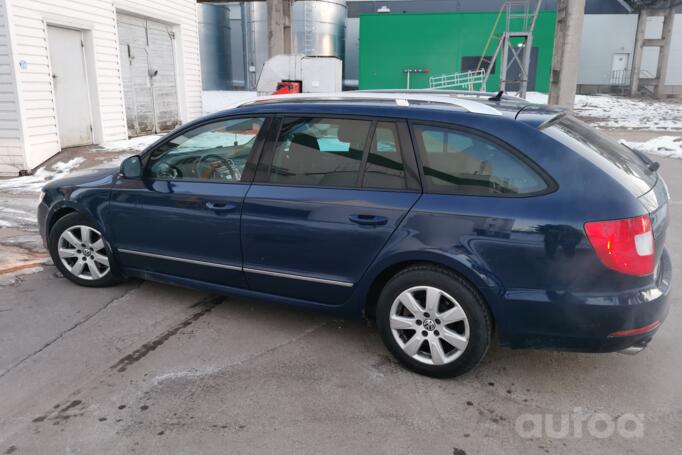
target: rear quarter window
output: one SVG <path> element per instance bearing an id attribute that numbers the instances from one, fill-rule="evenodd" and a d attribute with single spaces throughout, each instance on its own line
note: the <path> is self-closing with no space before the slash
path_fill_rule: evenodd
<path id="1" fill-rule="evenodd" d="M 647 192 L 657 181 L 656 173 L 649 169 L 649 164 L 633 151 L 570 115 L 565 115 L 553 122 L 541 128 L 543 132 L 563 145 L 579 154 L 593 163 L 617 180 L 625 185 L 635 196 L 639 196 Z"/>
<path id="2" fill-rule="evenodd" d="M 414 129 L 420 155 L 426 190 L 430 192 L 493 196 L 513 195 L 528 195 L 542 192 L 548 189 L 548 183 L 523 160 L 499 144 L 476 134 L 442 127 L 419 125 Z"/>

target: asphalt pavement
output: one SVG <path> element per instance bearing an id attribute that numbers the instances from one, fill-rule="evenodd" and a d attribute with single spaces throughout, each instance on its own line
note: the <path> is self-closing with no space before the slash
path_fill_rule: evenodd
<path id="1" fill-rule="evenodd" d="M 417 375 L 400 367 L 386 351 L 375 328 L 365 323 L 334 320 L 318 314 L 244 299 L 218 297 L 191 290 L 149 282 L 133 281 L 107 289 L 81 288 L 65 280 L 52 265 L 23 270 L 21 274 L 0 279 L 0 454 L 263 454 L 379 453 L 404 454 L 678 454 L 682 445 L 682 322 L 680 276 L 682 245 L 682 160 L 658 159 L 672 195 L 667 245 L 675 265 L 670 315 L 649 347 L 639 355 L 563 353 L 493 349 L 475 371 L 456 379 L 438 380 Z"/>

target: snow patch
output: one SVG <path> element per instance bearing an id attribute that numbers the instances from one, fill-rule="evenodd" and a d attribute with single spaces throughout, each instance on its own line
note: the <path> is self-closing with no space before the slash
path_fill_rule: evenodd
<path id="1" fill-rule="evenodd" d="M 43 185 L 49 181 L 59 179 L 65 177 L 80 166 L 86 159 L 82 157 L 77 157 L 65 162 L 58 162 L 51 166 L 51 171 L 45 167 L 39 168 L 33 175 L 13 178 L 4 180 L 0 180 L 0 191 L 7 191 L 11 193 L 28 192 L 39 192 Z"/>
<path id="2" fill-rule="evenodd" d="M 257 96 L 257 92 L 247 91 L 204 91 L 202 95 L 203 106 L 204 114 L 208 114 L 229 108 L 239 102 L 254 98 Z"/>
<path id="3" fill-rule="evenodd" d="M 603 128 L 615 128 L 642 129 L 658 131 L 673 130 L 682 130 L 682 103 L 643 99 L 637 99 L 604 95 L 576 95 L 574 111 L 577 116 L 588 119 L 592 123 Z"/>
<path id="4" fill-rule="evenodd" d="M 605 95 L 576 95 L 574 106 L 575 115 L 600 128 L 610 128 L 641 129 L 658 131 L 677 130 L 682 129 L 682 103 L 614 96 Z M 547 104 L 549 95 L 538 92 L 528 92 L 525 100 L 539 104 Z"/>
<path id="5" fill-rule="evenodd" d="M 682 158 L 682 137 L 672 136 L 661 136 L 645 142 L 632 142 L 621 140 L 620 142 L 633 149 L 643 152 L 660 156 L 674 158 Z"/>
<path id="6" fill-rule="evenodd" d="M 548 94 L 543 93 L 539 92 L 527 92 L 525 100 L 532 103 L 541 104 L 548 104 Z M 511 91 L 510 95 L 517 96 L 517 94 Z"/>
<path id="7" fill-rule="evenodd" d="M 138 152 L 143 150 L 150 145 L 159 139 L 164 136 L 160 134 L 158 135 L 150 135 L 133 138 L 126 140 L 114 141 L 101 144 L 97 148 L 97 149 L 109 151 L 125 151 Z"/>

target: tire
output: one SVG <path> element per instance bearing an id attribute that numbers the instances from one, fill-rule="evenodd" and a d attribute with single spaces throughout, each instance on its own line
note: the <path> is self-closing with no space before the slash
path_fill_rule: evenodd
<path id="1" fill-rule="evenodd" d="M 381 291 L 376 311 L 377 327 L 387 348 L 401 364 L 418 373 L 433 377 L 444 378 L 462 375 L 477 366 L 485 355 L 491 343 L 492 331 L 491 317 L 486 305 L 476 290 L 458 275 L 446 269 L 431 265 L 417 265 L 403 270 L 390 279 Z"/>
<path id="2" fill-rule="evenodd" d="M 109 244 L 100 233 L 100 228 L 87 218 L 79 213 L 71 213 L 58 220 L 49 232 L 48 241 L 48 248 L 52 259 L 55 265 L 66 278 L 79 285 L 89 287 L 103 287 L 115 285 L 121 281 L 121 277 L 117 270 Z"/>

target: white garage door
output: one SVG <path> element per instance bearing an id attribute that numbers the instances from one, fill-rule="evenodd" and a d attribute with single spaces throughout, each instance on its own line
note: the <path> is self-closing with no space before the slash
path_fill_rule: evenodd
<path id="1" fill-rule="evenodd" d="M 123 14 L 117 14 L 120 56 L 128 131 L 130 136 L 136 136 L 171 130 L 179 124 L 177 80 L 175 70 L 174 34 L 170 26 L 154 21 Z"/>

